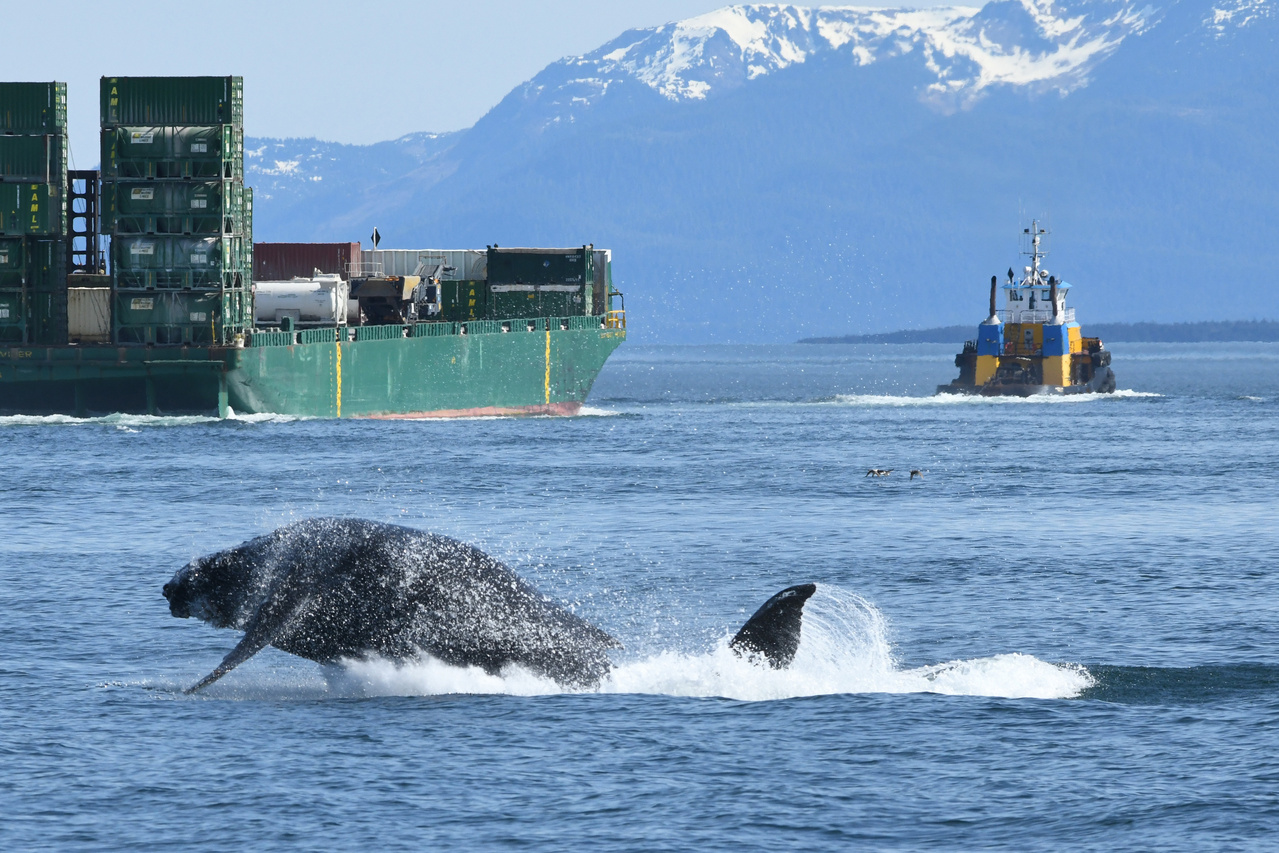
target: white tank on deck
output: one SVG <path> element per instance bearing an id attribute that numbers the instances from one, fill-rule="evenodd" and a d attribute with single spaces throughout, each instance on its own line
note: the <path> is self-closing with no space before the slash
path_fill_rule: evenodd
<path id="1" fill-rule="evenodd" d="M 285 317 L 291 317 L 297 326 L 330 326 L 346 324 L 349 284 L 336 274 L 321 274 L 317 273 L 312 278 L 298 277 L 285 281 L 259 281 L 255 283 L 255 320 L 260 325 L 279 325 Z"/>

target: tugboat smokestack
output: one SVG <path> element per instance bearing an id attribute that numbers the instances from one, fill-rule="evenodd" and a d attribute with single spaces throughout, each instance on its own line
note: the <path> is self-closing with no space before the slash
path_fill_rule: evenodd
<path id="1" fill-rule="evenodd" d="M 1052 306 L 1052 319 L 1054 324 L 1058 322 L 1058 283 L 1055 276 L 1050 276 L 1049 280 L 1050 292 L 1050 299 Z"/>
<path id="2" fill-rule="evenodd" d="M 997 316 L 996 310 L 997 280 L 997 276 L 992 275 L 991 281 L 989 305 L 990 311 L 989 315 L 992 319 Z"/>

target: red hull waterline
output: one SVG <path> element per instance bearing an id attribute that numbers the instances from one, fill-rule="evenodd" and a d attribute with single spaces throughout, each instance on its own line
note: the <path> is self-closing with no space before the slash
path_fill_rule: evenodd
<path id="1" fill-rule="evenodd" d="M 576 416 L 580 411 L 582 403 L 574 401 L 516 407 L 482 407 L 463 409 L 442 410 L 427 412 L 380 414 L 357 416 L 373 419 L 413 419 L 491 417 L 536 416 Z"/>

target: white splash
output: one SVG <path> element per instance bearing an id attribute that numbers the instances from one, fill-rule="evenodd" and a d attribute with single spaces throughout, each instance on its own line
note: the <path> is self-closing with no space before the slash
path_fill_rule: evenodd
<path id="1" fill-rule="evenodd" d="M 1085 393 L 1064 395 L 1054 394 L 1038 394 L 1026 397 L 1006 396 L 989 396 L 958 394 L 939 394 L 931 396 L 887 395 L 856 394 L 838 395 L 820 404 L 862 407 L 929 407 L 1015 405 L 1051 405 L 1096 403 L 1110 400 L 1156 398 L 1164 396 L 1158 393 L 1121 389 L 1109 394 Z"/>
<path id="2" fill-rule="evenodd" d="M 136 433 L 140 428 L 161 427 L 179 427 L 217 423 L 223 420 L 217 417 L 200 415 L 182 416 L 117 414 L 80 418 L 67 415 L 20 415 L 0 416 L 0 427 L 13 426 L 114 426 L 119 432 Z M 271 414 L 239 414 L 229 411 L 226 420 L 253 424 L 290 422 L 304 419 L 294 416 Z"/>
<path id="3" fill-rule="evenodd" d="M 929 693 L 1014 698 L 1060 699 L 1076 697 L 1094 681 L 1083 667 L 1045 662 L 1029 655 L 1016 653 L 903 669 L 893 659 L 886 621 L 879 610 L 858 595 L 823 584 L 806 606 L 801 644 L 791 667 L 779 671 L 738 657 L 729 647 L 727 635 L 710 651 L 698 654 L 669 651 L 618 665 L 594 692 L 606 694 L 643 694 L 690 697 L 720 697 L 748 701 L 765 701 L 815 695 L 881 693 Z M 403 665 L 384 660 L 348 661 L 326 673 L 330 691 L 343 695 L 367 696 L 469 694 L 549 695 L 569 692 L 552 682 L 514 666 L 492 676 L 475 667 L 454 667 L 429 658 Z"/>

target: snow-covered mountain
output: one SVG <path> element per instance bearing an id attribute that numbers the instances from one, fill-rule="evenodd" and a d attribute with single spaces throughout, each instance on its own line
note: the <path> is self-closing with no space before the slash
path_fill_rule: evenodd
<path id="1" fill-rule="evenodd" d="M 1051 0 L 999 0 L 981 8 L 881 9 L 765 5 L 733 6 L 650 30 L 631 31 L 590 54 L 557 62 L 524 87 L 526 98 L 547 98 L 559 108 L 556 118 L 565 119 L 605 98 L 610 85 L 622 80 L 637 80 L 670 101 L 701 100 L 731 91 L 756 79 L 827 54 L 845 54 L 859 67 L 906 54 L 916 55 L 932 77 L 918 95 L 944 108 L 960 107 L 982 96 L 989 88 L 1006 84 L 1036 92 L 1051 90 L 1067 93 L 1085 84 L 1088 71 L 1118 48 L 1125 38 L 1149 28 L 1157 14 L 1150 5 L 1125 2 L 1077 4 L 1077 12 Z"/>
<path id="2" fill-rule="evenodd" d="M 983 6 L 918 10 L 772 5 L 733 6 L 657 28 L 627 32 L 593 52 L 554 63 L 516 89 L 468 131 L 440 136 L 424 133 L 373 146 L 340 146 L 308 140 L 249 140 L 247 170 L 262 199 L 255 211 L 259 239 L 359 239 L 375 224 L 396 246 L 590 242 L 611 245 L 628 287 L 628 307 L 653 313 L 664 339 L 788 337 L 964 321 L 992 267 L 1007 267 L 1020 209 L 1051 213 L 1077 295 L 1108 320 L 1225 318 L 1230 312 L 1203 282 L 1262 273 L 1279 262 L 1279 246 L 1246 241 L 1248 228 L 1279 213 L 1277 0 L 996 0 Z M 937 270 L 946 284 L 928 300 L 912 300 L 909 268 Z M 1279 316 L 1279 296 L 1261 295 L 1248 316 Z M 1121 295 L 1132 284 L 1162 295 L 1147 305 Z M 1129 268 L 1120 287 L 1113 270 Z"/>

